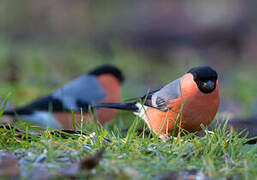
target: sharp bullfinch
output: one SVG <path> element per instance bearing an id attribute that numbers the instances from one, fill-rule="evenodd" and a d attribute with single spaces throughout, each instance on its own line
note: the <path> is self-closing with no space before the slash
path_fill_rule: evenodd
<path id="1" fill-rule="evenodd" d="M 141 97 L 136 99 L 132 102 L 116 103 L 100 103 L 95 105 L 96 108 L 113 108 L 132 111 L 144 120 L 150 129 L 152 129 L 154 133 L 159 134 L 159 137 L 165 139 L 167 135 L 172 135 L 174 127 L 175 136 L 178 132 L 178 126 L 189 132 L 193 132 L 201 130 L 200 124 L 207 125 L 214 119 L 219 106 L 220 100 L 218 87 L 217 72 L 208 66 L 199 66 L 191 69 L 184 75 L 160 89 L 152 91 Z"/>
<path id="2" fill-rule="evenodd" d="M 4 115 L 17 116 L 22 119 L 38 124 L 45 127 L 50 127 L 60 129 L 73 129 L 73 120 L 71 111 L 74 110 L 76 118 L 76 124 L 80 124 L 81 118 L 81 108 L 83 112 L 83 119 L 86 120 L 87 116 L 86 116 L 89 109 L 89 105 L 92 104 L 102 102 L 119 102 L 121 94 L 121 85 L 124 80 L 124 77 L 121 71 L 117 68 L 111 65 L 103 65 L 93 70 L 87 74 L 81 76 L 73 80 L 59 89 L 55 91 L 51 94 L 47 96 L 41 98 L 29 104 L 22 107 L 4 112 Z M 116 116 L 117 110 L 113 109 L 113 111 L 106 111 L 106 109 L 100 109 L 97 113 L 97 118 L 102 124 L 106 123 L 110 121 Z"/>

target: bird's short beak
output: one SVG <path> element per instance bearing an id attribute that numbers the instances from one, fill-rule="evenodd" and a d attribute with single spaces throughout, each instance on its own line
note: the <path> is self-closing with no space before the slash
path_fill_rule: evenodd
<path id="1" fill-rule="evenodd" d="M 205 85 L 208 89 L 213 89 L 215 85 L 215 83 L 213 81 L 209 80 L 208 80 Z"/>

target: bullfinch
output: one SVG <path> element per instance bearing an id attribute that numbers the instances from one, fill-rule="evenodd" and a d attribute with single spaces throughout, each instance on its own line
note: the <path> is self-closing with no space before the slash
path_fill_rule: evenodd
<path id="1" fill-rule="evenodd" d="M 118 68 L 111 65 L 103 65 L 93 70 L 87 74 L 81 76 L 73 80 L 51 94 L 36 100 L 29 104 L 19 108 L 11 110 L 5 111 L 4 114 L 6 116 L 14 116 L 27 121 L 38 124 L 44 127 L 49 127 L 59 129 L 73 129 L 74 125 L 74 116 L 75 114 L 76 124 L 80 124 L 81 119 L 87 120 L 88 112 L 90 109 L 88 105 L 101 102 L 111 102 L 109 101 L 119 102 L 121 94 L 121 85 L 124 80 L 124 77 L 122 73 Z M 113 111 L 106 111 L 106 109 L 102 109 L 97 112 L 97 118 L 102 124 L 106 123 L 110 121 L 115 117 L 117 110 L 113 109 Z M 83 111 L 83 118 L 80 116 Z M 74 114 L 71 114 L 73 110 Z"/>
<path id="2" fill-rule="evenodd" d="M 146 122 L 149 128 L 163 140 L 167 139 L 167 135 L 177 135 L 179 128 L 180 127 L 188 132 L 195 132 L 201 130 L 200 124 L 207 126 L 213 120 L 217 112 L 219 106 L 220 100 L 218 86 L 218 76 L 215 70 L 208 66 L 199 66 L 191 69 L 184 75 L 163 87 L 155 91 L 151 91 L 142 97 L 136 98 L 131 102 L 117 103 L 100 103 L 95 105 L 96 108 L 112 108 L 132 111 Z"/>

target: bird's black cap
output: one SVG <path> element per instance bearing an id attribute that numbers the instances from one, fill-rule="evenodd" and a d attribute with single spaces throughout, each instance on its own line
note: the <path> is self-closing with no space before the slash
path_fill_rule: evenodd
<path id="1" fill-rule="evenodd" d="M 215 81 L 218 77 L 218 75 L 216 71 L 210 67 L 208 66 L 198 66 L 196 67 L 195 67 L 189 70 L 188 73 L 191 73 L 194 77 L 195 80 L 202 80 L 215 79 Z"/>
<path id="2" fill-rule="evenodd" d="M 97 76 L 105 74 L 110 74 L 117 78 L 120 82 L 121 83 L 123 83 L 125 79 L 123 74 L 120 69 L 119 69 L 116 67 L 112 65 L 103 65 L 99 67 L 98 67 L 95 69 L 89 72 L 89 75 L 93 75 Z"/>

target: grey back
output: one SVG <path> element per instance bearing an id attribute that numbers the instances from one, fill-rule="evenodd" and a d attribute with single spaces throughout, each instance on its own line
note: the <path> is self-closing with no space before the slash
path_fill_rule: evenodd
<path id="1" fill-rule="evenodd" d="M 78 111 L 80 107 L 76 106 L 78 101 L 86 103 L 94 103 L 99 101 L 104 98 L 106 94 L 102 89 L 96 77 L 91 75 L 84 75 L 80 77 L 76 79 L 75 79 L 54 92 L 53 92 L 52 96 L 62 101 L 65 107 L 69 109 L 72 109 Z"/>
<path id="2" fill-rule="evenodd" d="M 152 106 L 159 109 L 163 111 L 167 111 L 168 110 L 167 106 L 170 100 L 178 98 L 180 95 L 180 84 L 183 77 L 180 78 L 175 80 L 165 86 L 158 91 L 153 94 L 151 99 L 152 101 Z"/>

